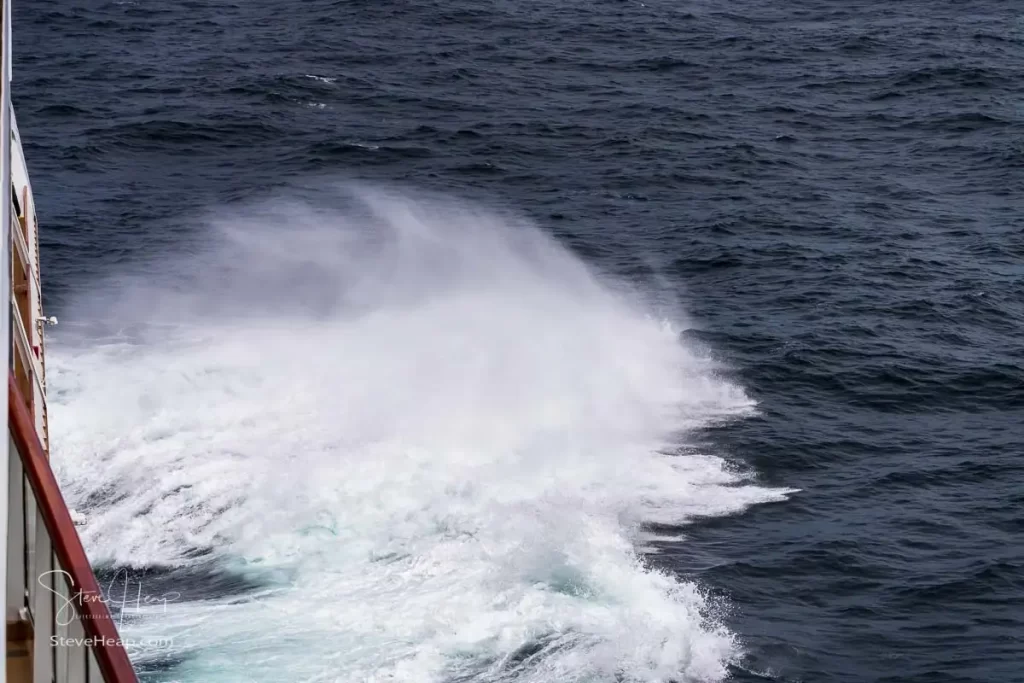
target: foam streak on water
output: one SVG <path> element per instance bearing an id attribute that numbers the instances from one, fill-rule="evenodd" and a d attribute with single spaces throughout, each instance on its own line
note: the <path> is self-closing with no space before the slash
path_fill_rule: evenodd
<path id="1" fill-rule="evenodd" d="M 107 332 L 67 335 L 56 345 L 51 362 L 54 456 L 72 503 L 91 516 L 83 540 L 99 564 L 181 568 L 201 564 L 247 578 L 262 588 L 239 596 L 175 602 L 125 626 L 128 637 L 173 637 L 176 679 L 198 681 L 614 681 L 721 680 L 740 649 L 696 585 L 649 568 L 635 550 L 642 522 L 681 523 L 695 516 L 724 515 L 786 494 L 755 486 L 714 455 L 677 454 L 689 430 L 753 410 L 743 391 L 718 377 L 712 361 L 681 344 L 672 323 L 650 314 L 634 295 L 608 284 L 531 225 L 472 207 L 363 189 L 333 209 L 277 204 L 214 220 L 204 249 L 149 264 L 145 276 L 123 277 L 82 298 L 74 310 Z M 143 664 L 168 654 L 142 648 L 133 655 Z"/>

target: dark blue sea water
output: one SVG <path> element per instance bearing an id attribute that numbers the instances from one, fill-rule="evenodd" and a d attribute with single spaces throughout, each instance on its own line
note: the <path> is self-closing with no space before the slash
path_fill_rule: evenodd
<path id="1" fill-rule="evenodd" d="M 80 325 L 74 297 L 112 273 L 202 251 L 205 212 L 241 212 L 274 196 L 313 202 L 324 186 L 345 179 L 441 194 L 525 215 L 591 267 L 675 302 L 687 313 L 682 342 L 712 354 L 722 377 L 758 404 L 754 415 L 707 423 L 690 436 L 690 447 L 732 463 L 761 488 L 799 491 L 728 514 L 694 514 L 681 527 L 664 520 L 648 526 L 666 538 L 643 561 L 701 589 L 741 654 L 721 658 L 730 681 L 1008 683 L 1024 681 L 1024 11 L 1012 1 L 748 0 L 427 0 L 189 1 L 180 3 L 28 0 L 15 4 L 15 103 L 39 209 L 47 311 Z M 611 669 L 591 680 L 656 681 L 722 678 L 713 668 Z M 152 680 L 171 680 L 193 650 L 186 649 L 151 669 Z M 391 678 L 352 673 L 319 679 L 296 671 L 294 680 L 421 680 L 393 669 Z M 449 680 L 521 680 L 515 669 L 480 669 Z M 239 662 L 235 681 L 257 679 Z M 331 664 L 347 672 L 345 650 Z M 522 680 L 545 680 L 535 667 Z"/>

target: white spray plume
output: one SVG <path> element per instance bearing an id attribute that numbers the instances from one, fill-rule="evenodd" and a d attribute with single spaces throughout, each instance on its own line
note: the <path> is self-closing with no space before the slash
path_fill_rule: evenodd
<path id="1" fill-rule="evenodd" d="M 125 627 L 127 637 L 173 637 L 176 679 L 200 681 L 513 681 L 526 682 L 722 680 L 738 648 L 695 585 L 647 567 L 635 550 L 640 522 L 683 523 L 695 516 L 724 515 L 786 494 L 754 486 L 714 455 L 672 455 L 688 430 L 753 409 L 742 390 L 717 376 L 713 363 L 682 344 L 671 323 L 650 314 L 628 288 L 610 284 L 528 222 L 458 203 L 363 188 L 350 193 L 343 209 L 280 203 L 216 220 L 200 251 L 151 262 L 145 272 L 84 295 L 66 316 L 108 327 L 106 334 L 65 336 L 51 355 L 54 457 L 72 501 L 90 515 L 83 537 L 93 559 L 102 564 L 183 567 L 199 562 L 254 578 L 267 588 L 253 594 L 170 604 Z M 167 654 L 143 649 L 133 653 L 142 664 Z"/>

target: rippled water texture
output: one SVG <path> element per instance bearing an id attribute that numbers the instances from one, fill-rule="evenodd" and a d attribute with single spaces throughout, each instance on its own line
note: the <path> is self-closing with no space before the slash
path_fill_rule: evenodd
<path id="1" fill-rule="evenodd" d="M 15 3 L 15 101 L 39 206 L 48 310 L 63 319 L 53 345 L 55 453 L 74 500 L 94 516 L 85 541 L 105 570 L 128 564 L 156 589 L 184 593 L 173 614 L 133 621 L 137 633 L 205 628 L 169 655 L 137 651 L 151 680 L 242 680 L 251 624 L 275 624 L 320 654 L 258 671 L 274 680 L 644 681 L 699 680 L 927 683 L 1020 682 L 1024 625 L 1024 354 L 1020 335 L 1024 313 L 1024 19 L 1015 1 L 709 1 L 189 2 L 32 2 Z M 340 585 L 342 595 L 312 618 L 302 611 Z M 332 465 L 356 453 L 366 460 L 351 478 Z M 304 463 L 280 483 L 283 453 Z"/>

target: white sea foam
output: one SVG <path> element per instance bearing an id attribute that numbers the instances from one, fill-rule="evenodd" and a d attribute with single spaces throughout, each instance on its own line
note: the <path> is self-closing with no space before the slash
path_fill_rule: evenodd
<path id="1" fill-rule="evenodd" d="M 336 77 L 330 77 L 320 76 L 312 74 L 305 74 L 305 77 L 320 82 L 327 84 L 332 84 L 336 82 Z"/>
<path id="2" fill-rule="evenodd" d="M 722 679 L 738 647 L 696 585 L 648 567 L 637 553 L 641 522 L 683 523 L 697 515 L 724 515 L 786 494 L 753 485 L 714 455 L 670 455 L 690 429 L 753 410 L 742 390 L 719 377 L 712 362 L 681 343 L 672 323 L 651 315 L 625 288 L 613 286 L 527 223 L 468 206 L 363 189 L 343 210 L 277 204 L 214 221 L 204 250 L 151 263 L 144 277 L 123 277 L 85 296 L 61 318 L 109 321 L 108 334 L 59 338 L 50 356 L 54 457 L 73 503 L 90 514 L 83 539 L 96 562 L 181 567 L 201 561 L 260 580 L 266 589 L 248 597 L 172 603 L 124 629 L 131 638 L 171 637 L 182 660 L 174 677 L 194 681 L 652 681 Z M 139 662 L 166 653 L 141 650 Z"/>

